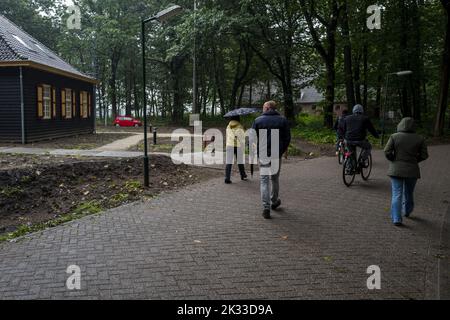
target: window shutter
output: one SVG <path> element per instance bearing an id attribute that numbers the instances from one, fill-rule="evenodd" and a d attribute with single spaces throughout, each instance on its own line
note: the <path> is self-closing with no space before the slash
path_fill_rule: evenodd
<path id="1" fill-rule="evenodd" d="M 83 101 L 83 93 L 81 90 L 79 94 L 80 108 L 80 115 L 79 113 L 80 118 L 83 118 L 83 112 L 84 108 Z"/>
<path id="2" fill-rule="evenodd" d="M 53 86 L 52 91 L 52 118 L 55 119 L 56 117 L 56 90 Z"/>
<path id="3" fill-rule="evenodd" d="M 92 108 L 91 101 L 91 94 L 89 93 L 87 94 L 88 98 L 88 116 L 90 119 L 92 111 L 91 106 Z"/>
<path id="4" fill-rule="evenodd" d="M 76 116 L 76 94 L 74 90 L 72 92 L 72 117 L 75 118 Z"/>
<path id="5" fill-rule="evenodd" d="M 43 110 L 43 87 L 44 86 L 40 85 L 38 86 L 37 87 L 37 110 L 38 118 L 42 118 L 44 117 Z"/>
<path id="6" fill-rule="evenodd" d="M 66 94 L 65 89 L 62 89 L 61 94 L 61 104 L 62 118 L 65 119 L 66 117 Z"/>

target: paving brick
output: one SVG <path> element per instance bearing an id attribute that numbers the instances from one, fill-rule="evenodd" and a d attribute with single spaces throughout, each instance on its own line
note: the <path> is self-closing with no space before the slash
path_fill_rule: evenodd
<path id="1" fill-rule="evenodd" d="M 407 228 L 397 229 L 390 224 L 389 211 L 390 186 L 386 176 L 387 166 L 380 152 L 374 152 L 375 165 L 372 178 L 367 184 L 358 178 L 353 188 L 345 188 L 341 180 L 341 169 L 334 158 L 324 158 L 308 161 L 290 160 L 284 165 L 282 175 L 282 210 L 273 213 L 273 220 L 262 220 L 258 179 L 224 186 L 222 179 L 217 179 L 160 196 L 150 201 L 142 201 L 111 210 L 99 216 L 86 218 L 25 237 L 20 242 L 0 244 L 0 299 L 295 299 L 428 299 L 437 297 L 439 279 L 449 280 L 437 271 L 448 270 L 448 260 L 436 258 L 442 253 L 442 243 L 449 243 L 449 234 L 440 232 L 448 219 L 450 194 L 450 146 L 431 147 L 431 158 L 423 167 L 423 179 L 417 187 L 417 205 L 414 218 L 406 221 Z M 67 266 L 75 264 L 82 269 L 82 291 L 68 291 L 65 286 Z M 366 288 L 367 268 L 371 265 L 379 265 L 382 271 L 382 291 L 371 291 Z"/>

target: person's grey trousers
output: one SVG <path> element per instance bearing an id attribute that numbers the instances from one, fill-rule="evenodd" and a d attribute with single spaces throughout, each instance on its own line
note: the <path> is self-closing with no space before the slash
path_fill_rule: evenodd
<path id="1" fill-rule="evenodd" d="M 270 209 L 272 204 L 279 200 L 279 194 L 280 186 L 279 181 L 281 170 L 281 160 L 280 158 L 278 169 L 273 172 L 269 172 L 271 165 L 266 165 L 260 164 L 261 178 L 261 196 L 263 204 L 264 209 Z"/>

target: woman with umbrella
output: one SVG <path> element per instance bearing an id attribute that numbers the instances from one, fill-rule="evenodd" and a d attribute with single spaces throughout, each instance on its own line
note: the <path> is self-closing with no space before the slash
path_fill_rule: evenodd
<path id="1" fill-rule="evenodd" d="M 225 184 L 231 184 L 231 176 L 232 166 L 234 162 L 235 157 L 237 158 L 241 179 L 245 182 L 248 178 L 244 167 L 245 159 L 244 155 L 245 153 L 245 130 L 243 126 L 240 121 L 240 117 L 258 112 L 258 109 L 250 108 L 239 108 L 241 109 L 236 109 L 226 114 L 224 117 L 230 120 L 229 124 L 226 131 L 226 155 L 227 153 L 226 161 L 226 171 Z"/>
<path id="2" fill-rule="evenodd" d="M 229 124 L 226 130 L 226 163 L 225 184 L 232 184 L 231 177 L 232 166 L 236 157 L 239 169 L 241 177 L 241 180 L 246 181 L 247 179 L 247 175 L 245 171 L 244 161 L 245 141 L 245 130 L 240 121 L 240 116 L 234 116 L 229 118 L 230 120 Z"/>

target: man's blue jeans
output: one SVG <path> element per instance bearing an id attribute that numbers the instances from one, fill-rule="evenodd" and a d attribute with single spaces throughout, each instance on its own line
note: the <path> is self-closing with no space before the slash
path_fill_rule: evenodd
<path id="1" fill-rule="evenodd" d="M 401 178 L 391 177 L 392 189 L 392 202 L 391 211 L 392 219 L 393 223 L 402 223 L 402 215 L 409 216 L 411 215 L 414 209 L 414 192 L 418 179 L 412 178 Z"/>
<path id="2" fill-rule="evenodd" d="M 271 174 L 263 173 L 263 168 L 269 169 L 271 165 L 261 165 L 261 196 L 263 204 L 264 209 L 270 210 L 272 204 L 273 204 L 279 200 L 280 185 L 279 181 L 281 169 L 281 161 L 280 159 L 278 170 Z"/>

